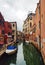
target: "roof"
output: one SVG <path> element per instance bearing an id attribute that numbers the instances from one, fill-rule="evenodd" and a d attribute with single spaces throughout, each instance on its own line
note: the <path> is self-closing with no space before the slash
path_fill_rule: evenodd
<path id="1" fill-rule="evenodd" d="M 1 11 L 0 13 L 0 19 L 4 21 L 4 16 L 3 18 Z"/>

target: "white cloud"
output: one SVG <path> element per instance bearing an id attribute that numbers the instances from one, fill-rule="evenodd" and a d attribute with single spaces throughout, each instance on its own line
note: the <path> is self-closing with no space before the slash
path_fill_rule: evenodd
<path id="1" fill-rule="evenodd" d="M 2 13 L 5 19 L 5 20 L 12 21 L 17 21 L 19 31 L 20 30 L 22 29 L 23 21 L 27 16 L 28 12 L 29 11 L 33 11 L 34 12 L 36 8 L 36 5 L 39 0 L 0 0 L 0 10 Z"/>
<path id="2" fill-rule="evenodd" d="M 16 14 L 18 18 L 18 19 L 23 20 L 24 20 L 25 16 L 26 18 L 27 13 L 25 11 L 19 10 L 19 12 L 18 10 Z"/>
<path id="3" fill-rule="evenodd" d="M 4 4 L 2 7 L 6 9 L 9 9 L 9 5 L 8 4 Z"/>

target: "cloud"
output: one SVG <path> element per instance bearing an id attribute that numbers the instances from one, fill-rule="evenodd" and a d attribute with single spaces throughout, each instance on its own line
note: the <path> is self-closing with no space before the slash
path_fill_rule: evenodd
<path id="1" fill-rule="evenodd" d="M 30 11 L 34 12 L 36 8 L 36 5 L 39 0 L 0 0 L 0 10 L 2 13 L 5 19 L 6 20 L 12 22 L 10 21 L 14 22 L 12 21 L 17 21 L 18 29 L 21 30 L 22 30 L 22 28 L 23 22 L 27 16 L 28 12 Z"/>
<path id="2" fill-rule="evenodd" d="M 24 19 L 27 14 L 25 11 L 19 10 L 19 12 L 18 10 L 16 14 L 18 18 L 19 19 L 24 20 Z"/>

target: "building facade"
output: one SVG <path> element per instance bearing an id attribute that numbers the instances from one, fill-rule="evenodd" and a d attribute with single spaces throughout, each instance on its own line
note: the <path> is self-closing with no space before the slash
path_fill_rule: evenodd
<path id="1" fill-rule="evenodd" d="M 24 20 L 23 28 L 23 32 L 27 41 L 29 41 L 29 39 L 32 40 L 32 35 L 33 31 L 32 33 L 32 27 L 34 24 L 34 18 L 35 14 L 33 13 L 29 13 L 25 21 Z"/>
<path id="2" fill-rule="evenodd" d="M 36 26 L 35 26 L 36 28 L 35 33 L 36 39 L 36 43 L 35 46 L 37 44 L 38 45 L 37 49 L 38 48 L 42 54 L 43 60 L 44 58 L 44 64 L 45 62 L 45 0 L 39 0 L 39 3 L 37 3 L 37 7 L 35 13 L 34 21 Z M 34 27 L 33 25 L 32 29 L 35 30 L 33 29 Z M 34 37 L 34 36 L 33 35 L 33 37 Z"/>
<path id="3" fill-rule="evenodd" d="M 1 42 L 0 44 L 7 44 L 9 42 L 11 42 L 12 35 L 12 31 L 11 24 L 7 21 L 5 21 L 1 13 L 0 14 L 0 42 L 2 41 L 2 43 Z M 2 35 L 2 39 L 1 38 Z"/>
<path id="4" fill-rule="evenodd" d="M 45 63 L 45 0 L 40 0 L 40 16 L 41 28 L 41 34 L 40 32 L 41 36 L 41 52 Z"/>
<path id="5" fill-rule="evenodd" d="M 8 39 L 4 41 L 6 42 L 7 43 L 11 42 L 12 38 L 12 28 L 10 22 L 6 21 L 5 20 L 4 25 L 5 35 L 5 39 Z"/>
<path id="6" fill-rule="evenodd" d="M 35 18 L 36 30 L 36 41 L 38 45 L 38 47 L 41 51 L 41 41 L 39 40 L 41 40 L 40 36 L 41 38 L 40 31 L 41 27 L 40 26 L 40 3 L 37 3 L 37 7 L 35 12 L 36 16 L 35 14 Z"/>
<path id="7" fill-rule="evenodd" d="M 29 40 L 33 41 L 31 40 L 35 41 L 36 44 L 35 45 L 37 44 L 37 48 L 39 48 L 39 49 L 42 54 L 44 61 L 45 63 L 45 0 L 39 0 L 39 3 L 37 3 L 36 12 L 35 10 L 35 15 L 33 15 L 33 16 L 29 14 L 25 21 L 24 20 L 23 29 L 23 33 L 25 34 L 29 34 L 30 36 L 29 35 Z"/>
<path id="8" fill-rule="evenodd" d="M 12 27 L 12 38 L 14 41 L 15 42 L 16 42 L 17 34 L 17 23 L 15 22 L 10 22 Z"/>
<path id="9" fill-rule="evenodd" d="M 30 34 L 30 30 L 33 25 L 33 18 L 32 20 L 34 13 L 31 13 L 29 14 L 28 15 L 25 21 L 24 20 L 23 29 L 23 33 L 26 34 Z"/>

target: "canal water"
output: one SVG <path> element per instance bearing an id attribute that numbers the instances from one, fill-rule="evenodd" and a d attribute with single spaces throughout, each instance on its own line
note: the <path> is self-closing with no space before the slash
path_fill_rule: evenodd
<path id="1" fill-rule="evenodd" d="M 18 49 L 17 53 L 13 54 L 14 55 L 9 55 L 4 53 L 0 58 L 0 65 L 44 65 L 43 62 L 42 58 L 40 54 L 38 52 L 34 47 L 34 46 L 30 44 L 28 45 L 24 45 L 23 43 L 19 43 L 21 44 L 18 44 Z"/>

